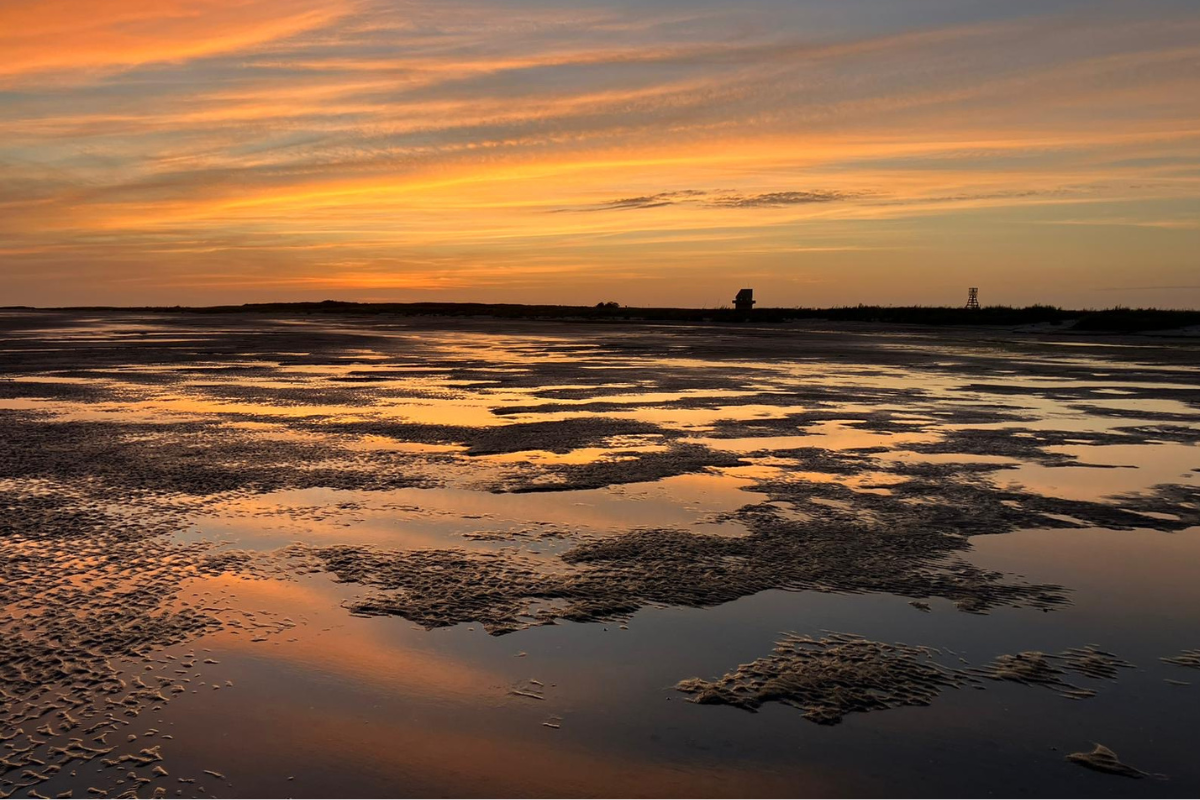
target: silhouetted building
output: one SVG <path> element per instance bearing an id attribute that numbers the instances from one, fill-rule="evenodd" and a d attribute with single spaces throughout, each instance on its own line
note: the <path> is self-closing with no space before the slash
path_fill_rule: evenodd
<path id="1" fill-rule="evenodd" d="M 735 298 L 734 303 L 736 310 L 748 312 L 752 310 L 756 302 L 753 298 L 753 289 L 741 289 Z"/>
<path id="2" fill-rule="evenodd" d="M 980 305 L 978 301 L 978 288 L 973 287 L 969 289 L 969 297 L 966 305 L 966 309 L 973 310 L 980 310 Z"/>

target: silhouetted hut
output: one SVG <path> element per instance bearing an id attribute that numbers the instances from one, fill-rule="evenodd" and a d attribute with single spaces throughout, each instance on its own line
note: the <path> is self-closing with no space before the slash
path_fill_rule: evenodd
<path id="1" fill-rule="evenodd" d="M 756 302 L 753 298 L 753 289 L 741 289 L 735 298 L 734 303 L 736 310 L 741 311 L 748 312 L 752 310 Z"/>

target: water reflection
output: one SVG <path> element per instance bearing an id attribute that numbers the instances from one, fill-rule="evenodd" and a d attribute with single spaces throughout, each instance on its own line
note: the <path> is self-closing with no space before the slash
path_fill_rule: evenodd
<path id="1" fill-rule="evenodd" d="M 1200 782 L 1189 744 L 1200 693 L 1165 681 L 1184 671 L 1158 659 L 1197 644 L 1199 541 L 1187 495 L 1155 506 L 1111 498 L 1200 484 L 1189 368 L 1153 347 L 1129 347 L 1129 359 L 1056 343 L 946 343 L 935 336 L 810 334 L 803 347 L 771 351 L 783 339 L 681 329 L 599 332 L 568 327 L 410 329 L 400 322 L 154 322 L 85 317 L 6 333 L 3 351 L 24 358 L 0 386 L 11 452 L 0 491 L 58 497 L 94 516 L 111 511 L 132 529 L 159 515 L 173 526 L 138 545 L 141 559 L 176 545 L 197 549 L 157 567 L 156 580 L 178 584 L 173 608 L 216 614 L 221 626 L 161 651 L 188 666 L 186 688 L 137 719 L 169 733 L 171 777 L 223 774 L 204 785 L 208 793 L 258 795 L 874 795 L 917 784 L 930 796 L 952 796 L 982 779 L 998 794 L 1189 794 Z M 954 537 L 944 561 L 919 561 L 912 574 L 931 581 L 960 558 L 959 581 L 985 580 L 989 571 L 1066 589 L 1072 604 L 1047 613 L 1034 605 L 988 607 L 989 615 L 959 613 L 952 592 L 928 596 L 860 586 L 829 572 L 821 591 L 758 590 L 718 604 L 639 601 L 630 613 L 489 636 L 477 620 L 428 631 L 400 616 L 363 618 L 348 611 L 372 592 L 414 590 L 289 569 L 278 554 L 291 545 L 344 546 L 380 559 L 433 551 L 489 557 L 548 574 L 660 575 L 663 585 L 700 563 L 713 583 L 730 582 L 754 552 L 714 548 L 775 536 L 783 554 L 818 568 L 833 558 L 904 575 L 929 532 Z M 942 648 L 976 665 L 1005 654 L 1100 643 L 1140 667 L 1092 700 L 1078 703 L 1020 685 L 946 691 L 930 707 L 851 715 L 835 729 L 811 725 L 792 709 L 768 704 L 758 714 L 690 703 L 671 687 L 691 675 L 712 679 L 768 653 L 782 630 L 817 635 L 825 629 Z M 1038 498 L 1102 503 L 1146 521 L 1112 531 L 1047 506 L 1038 524 L 981 536 L 969 512 L 998 491 L 1016 511 Z M 1169 784 L 1118 784 L 1063 763 L 1062 751 L 1103 740 L 1137 763 L 1172 775 Z M 25 529 L 37 557 L 72 571 L 71 584 L 89 592 L 101 561 L 58 558 Z M 25 595 L 3 621 L 7 635 L 50 607 L 47 600 Z M 91 537 L 90 528 L 56 508 L 43 527 Z M 639 544 L 661 530 L 692 537 L 667 553 Z M 81 778 L 62 772 L 40 789 L 86 791 Z M 907 508 L 933 508 L 922 528 L 903 525 Z M 590 563 L 563 558 L 600 545 L 612 548 Z M 126 652 L 123 681 L 145 666 Z M 113 573 L 124 588 L 140 575 Z M 465 580 L 448 592 L 480 591 Z M 965 452 L 938 451 L 949 439 Z"/>

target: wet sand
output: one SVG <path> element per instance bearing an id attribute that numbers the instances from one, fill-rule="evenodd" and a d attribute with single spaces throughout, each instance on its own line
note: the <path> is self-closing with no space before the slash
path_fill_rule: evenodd
<path id="1" fill-rule="evenodd" d="M 0 717 L 0 796 L 811 795 L 1010 795 L 1191 796 L 1200 789 L 1190 738 L 1200 706 L 1196 675 L 1200 599 L 1200 346 L 1183 341 L 886 327 L 643 325 L 421 318 L 48 312 L 3 312 L 0 323 Z"/>

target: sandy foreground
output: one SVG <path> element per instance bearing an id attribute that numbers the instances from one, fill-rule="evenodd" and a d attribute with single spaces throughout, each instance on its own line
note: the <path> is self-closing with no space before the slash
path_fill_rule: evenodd
<path id="1" fill-rule="evenodd" d="M 424 318 L 4 311 L 0 328 L 0 796 L 918 796 L 1195 796 L 1200 790 L 1194 738 L 1200 703 L 1200 344 L 1187 340 L 810 324 L 769 326 L 646 325 Z"/>

